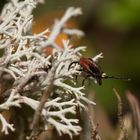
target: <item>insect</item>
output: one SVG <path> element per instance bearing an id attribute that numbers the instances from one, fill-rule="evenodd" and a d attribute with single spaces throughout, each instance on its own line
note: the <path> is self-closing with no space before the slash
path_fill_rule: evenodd
<path id="1" fill-rule="evenodd" d="M 96 62 L 91 58 L 89 58 L 81 57 L 79 61 L 75 61 L 70 64 L 68 70 L 70 69 L 73 64 L 79 64 L 81 67 L 80 71 L 82 71 L 83 75 L 84 73 L 85 78 L 82 83 L 83 86 L 85 81 L 87 78 L 93 79 L 94 78 L 96 82 L 100 85 L 102 85 L 102 79 L 110 79 L 108 78 L 119 79 L 130 80 L 129 78 L 123 77 L 110 76 L 103 72 L 102 73 L 100 66 L 96 63 L 98 62 Z"/>

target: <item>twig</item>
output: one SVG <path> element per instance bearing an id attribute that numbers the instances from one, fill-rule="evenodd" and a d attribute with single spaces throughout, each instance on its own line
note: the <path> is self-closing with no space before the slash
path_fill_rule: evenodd
<path id="1" fill-rule="evenodd" d="M 128 140 L 128 136 L 127 131 L 124 125 L 123 117 L 122 108 L 122 101 L 120 96 L 116 90 L 115 87 L 113 90 L 117 99 L 118 103 L 117 102 L 118 106 L 118 115 L 117 113 L 118 116 L 119 124 L 121 131 L 120 135 L 118 139 L 119 140 Z"/>
<path id="2" fill-rule="evenodd" d="M 140 112 L 139 103 L 135 96 L 134 95 L 133 96 L 131 92 L 127 91 L 126 96 L 129 102 L 130 106 L 132 110 L 134 120 L 135 128 L 136 126 L 137 136 L 137 140 L 140 140 Z"/>
<path id="3" fill-rule="evenodd" d="M 90 126 L 91 130 L 90 128 L 90 133 L 91 135 L 90 140 L 101 140 L 101 138 L 99 134 L 98 133 L 98 129 L 97 131 L 99 124 L 98 123 L 95 125 L 91 117 L 92 116 L 89 116 Z"/>
<path id="4" fill-rule="evenodd" d="M 54 77 L 56 69 L 59 63 L 56 63 L 51 69 L 48 74 L 47 79 L 46 79 L 48 84 L 45 90 L 44 91 L 40 101 L 40 103 L 34 115 L 33 120 L 32 127 L 33 125 L 33 130 L 29 139 L 31 139 L 35 138 L 38 133 L 38 128 L 39 128 L 38 124 L 39 126 L 40 115 L 44 106 L 46 101 L 47 101 L 48 97 L 52 90 L 53 86 Z"/>

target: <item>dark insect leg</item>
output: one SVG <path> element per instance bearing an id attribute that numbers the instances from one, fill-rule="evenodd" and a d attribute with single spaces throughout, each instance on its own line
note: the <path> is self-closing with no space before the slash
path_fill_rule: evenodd
<path id="1" fill-rule="evenodd" d="M 70 69 L 73 64 L 77 64 L 78 62 L 79 61 L 75 61 L 73 62 L 69 65 L 68 70 L 70 70 Z"/>
<path id="2" fill-rule="evenodd" d="M 79 68 L 81 69 L 78 69 L 78 71 L 83 72 L 83 68 Z"/>

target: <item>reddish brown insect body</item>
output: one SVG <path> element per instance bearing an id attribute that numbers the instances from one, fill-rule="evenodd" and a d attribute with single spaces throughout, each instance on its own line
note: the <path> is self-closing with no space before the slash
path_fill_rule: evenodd
<path id="1" fill-rule="evenodd" d="M 94 62 L 91 58 L 87 58 L 81 57 L 79 61 L 75 61 L 70 64 L 68 69 L 70 69 L 72 65 L 73 64 L 78 63 L 81 67 L 81 69 L 84 75 L 85 75 L 85 79 L 83 80 L 82 85 L 83 85 L 86 78 L 92 78 L 96 79 L 97 82 L 100 86 L 102 83 L 102 73 L 99 66 L 98 66 L 96 62 Z"/>
<path id="2" fill-rule="evenodd" d="M 97 62 L 94 62 L 91 58 L 87 58 L 81 57 L 79 61 L 79 63 L 83 70 L 84 73 L 85 71 L 86 77 L 92 77 L 96 79 L 99 85 L 103 84 L 102 83 L 102 73 L 99 66 L 95 63 Z"/>

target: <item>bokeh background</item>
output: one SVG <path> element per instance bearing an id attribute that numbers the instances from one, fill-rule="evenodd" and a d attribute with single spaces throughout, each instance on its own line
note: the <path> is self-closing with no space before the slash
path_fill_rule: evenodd
<path id="1" fill-rule="evenodd" d="M 125 91 L 129 90 L 140 100 L 140 0 L 78 0 L 46 0 L 45 4 L 43 5 L 40 4 L 34 12 L 35 20 L 33 30 L 35 33 L 39 32 L 43 30 L 47 27 L 51 27 L 54 22 L 54 20 L 61 17 L 66 9 L 71 6 L 78 7 L 82 8 L 83 13 L 80 17 L 72 19 L 68 24 L 69 27 L 77 27 L 85 32 L 85 37 L 73 39 L 72 43 L 76 46 L 87 46 L 87 50 L 83 55 L 87 57 L 92 57 L 103 51 L 104 57 L 99 63 L 104 72 L 110 75 L 123 76 L 131 77 L 131 81 L 127 81 L 115 80 L 112 79 L 108 80 L 104 80 L 102 86 L 95 85 L 92 81 L 89 85 L 87 81 L 86 83 L 88 97 L 91 94 L 95 93 L 96 102 L 100 105 L 107 115 L 113 124 L 115 124 L 117 119 L 116 114 L 116 100 L 112 89 L 115 87 L 121 96 L 123 101 L 124 112 L 129 112 L 128 104 L 125 95 Z M 57 41 L 61 44 L 61 40 L 62 38 L 66 39 L 67 37 L 62 34 Z M 0 7 L 2 7 L 6 0 L 1 0 Z"/>

